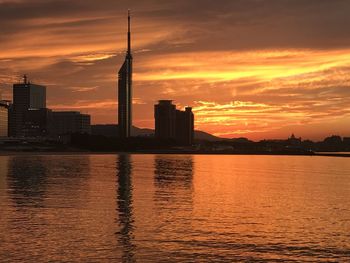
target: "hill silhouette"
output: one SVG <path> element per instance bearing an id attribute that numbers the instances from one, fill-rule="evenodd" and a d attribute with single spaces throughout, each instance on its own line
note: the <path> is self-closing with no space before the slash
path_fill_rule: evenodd
<path id="1" fill-rule="evenodd" d="M 118 125 L 114 124 L 99 124 L 95 125 L 91 125 L 91 131 L 92 135 L 102 135 L 108 137 L 114 137 L 118 136 Z M 139 128 L 135 126 L 132 126 L 131 134 L 135 137 L 153 137 L 154 135 L 154 129 L 144 128 Z M 203 131 L 195 130 L 194 134 L 195 140 L 217 141 L 222 140 L 222 138 L 214 136 L 214 135 L 207 133 Z"/>

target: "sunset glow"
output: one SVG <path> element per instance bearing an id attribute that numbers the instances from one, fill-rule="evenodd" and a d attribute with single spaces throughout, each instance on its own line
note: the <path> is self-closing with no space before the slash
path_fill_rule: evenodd
<path id="1" fill-rule="evenodd" d="M 349 7 L 350 3 L 326 1 L 321 5 L 311 1 L 302 7 L 292 2 L 283 5 L 278 1 L 270 1 L 267 8 L 257 2 L 254 10 L 249 8 L 250 1 L 224 1 L 222 7 L 205 0 L 201 7 L 183 1 L 152 1 L 146 4 L 138 1 L 105 1 L 104 6 L 91 1 L 69 3 L 65 1 L 56 0 L 45 2 L 41 0 L 29 1 L 0 1 L 0 23 L 4 33 L 1 38 L 0 61 L 0 86 L 3 98 L 11 99 L 11 84 L 19 80 L 22 74 L 27 73 L 33 82 L 47 85 L 48 107 L 55 109 L 80 110 L 92 115 L 92 123 L 117 123 L 117 71 L 125 53 L 125 10 L 132 8 L 134 20 L 134 121 L 134 126 L 154 128 L 153 105 L 160 99 L 172 99 L 180 108 L 189 105 L 194 108 L 196 129 L 224 137 L 247 137 L 254 140 L 266 138 L 287 138 L 292 132 L 306 139 L 319 139 L 335 133 L 344 136 L 350 136 L 350 59 L 349 30 L 344 26 L 350 19 L 341 6 Z M 305 6 L 317 10 L 311 18 Z M 192 10 L 191 16 L 182 13 L 185 8 Z"/>

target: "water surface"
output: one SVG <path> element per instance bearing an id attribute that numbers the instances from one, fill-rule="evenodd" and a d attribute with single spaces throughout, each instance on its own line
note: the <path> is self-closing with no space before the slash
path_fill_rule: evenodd
<path id="1" fill-rule="evenodd" d="M 46 262 L 50 261 L 89 262 L 230 262 L 234 261 L 267 262 L 350 262 L 350 161 L 346 158 L 295 156 L 155 155 L 100 155 L 48 156 L 0 156 L 0 262 Z"/>

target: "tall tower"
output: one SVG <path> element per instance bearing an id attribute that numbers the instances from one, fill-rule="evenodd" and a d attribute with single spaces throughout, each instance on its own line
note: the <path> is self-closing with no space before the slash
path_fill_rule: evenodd
<path id="1" fill-rule="evenodd" d="M 130 137 L 131 130 L 132 124 L 132 64 L 131 43 L 130 20 L 130 11 L 128 11 L 128 22 L 127 45 L 127 51 L 124 63 L 123 64 L 118 73 L 118 118 L 119 138 L 126 138 Z"/>

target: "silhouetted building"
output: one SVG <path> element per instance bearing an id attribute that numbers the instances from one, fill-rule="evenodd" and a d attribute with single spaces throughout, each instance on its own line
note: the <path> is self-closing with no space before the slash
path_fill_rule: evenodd
<path id="1" fill-rule="evenodd" d="M 25 113 L 24 132 L 25 137 L 43 137 L 48 136 L 51 130 L 51 126 L 50 126 L 52 123 L 51 119 L 52 115 L 52 111 L 50 109 L 44 108 L 40 108 L 42 109 L 30 109 Z"/>
<path id="2" fill-rule="evenodd" d="M 350 137 L 343 137 L 343 143 L 350 146 Z"/>
<path id="3" fill-rule="evenodd" d="M 107 137 L 117 137 L 119 132 L 118 127 L 118 125 L 114 124 L 94 124 L 96 125 L 91 125 L 91 134 L 94 135 L 99 135 Z M 154 137 L 154 130 L 146 128 L 140 128 L 133 126 L 132 125 L 131 134 L 134 137 Z"/>
<path id="4" fill-rule="evenodd" d="M 295 146 L 299 146 L 302 142 L 302 141 L 301 137 L 297 138 L 293 133 L 291 136 L 291 138 L 290 136 L 287 140 L 288 145 Z"/>
<path id="5" fill-rule="evenodd" d="M 12 116 L 13 120 L 13 136 L 21 137 L 25 136 L 24 130 L 25 128 L 25 118 L 26 114 L 29 109 L 37 109 L 46 108 L 46 87 L 44 86 L 33 84 L 28 81 L 25 75 L 23 83 L 15 84 L 13 86 L 13 112 Z"/>
<path id="6" fill-rule="evenodd" d="M 194 116 L 191 107 L 187 107 L 186 106 L 185 111 L 176 110 L 176 140 L 178 144 L 185 145 L 192 145 L 194 140 Z"/>
<path id="7" fill-rule="evenodd" d="M 79 113 L 81 112 L 69 111 L 64 111 L 60 112 L 51 112 L 51 120 L 52 124 L 51 126 L 52 132 L 49 133 L 56 136 L 63 135 L 78 133 L 83 134 L 91 134 L 91 119 L 90 115 L 84 114 Z"/>
<path id="8" fill-rule="evenodd" d="M 165 140 L 170 139 L 175 139 L 176 127 L 176 107 L 172 102 L 171 100 L 160 100 L 158 104 L 154 106 L 155 128 L 155 136 L 156 138 Z"/>
<path id="9" fill-rule="evenodd" d="M 91 125 L 91 133 L 92 135 L 96 135 L 108 137 L 115 137 L 119 134 L 118 125 L 114 124 L 94 124 L 96 125 Z"/>
<path id="10" fill-rule="evenodd" d="M 15 119 L 14 115 L 13 104 L 11 103 L 9 103 L 8 112 L 8 136 L 10 137 L 14 137 L 15 135 Z"/>
<path id="11" fill-rule="evenodd" d="M 130 12 L 128 15 L 127 51 L 124 63 L 120 69 L 118 75 L 118 116 L 119 138 L 126 138 L 130 137 L 131 133 L 132 121 L 132 58 L 131 49 L 130 16 Z"/>
<path id="12" fill-rule="evenodd" d="M 9 103 L 8 103 L 4 101 L 0 101 L 0 137 L 8 137 L 8 114 Z"/>
<path id="13" fill-rule="evenodd" d="M 178 144 L 183 145 L 192 145 L 194 138 L 194 117 L 191 107 L 186 107 L 185 111 L 177 110 L 175 105 L 173 104 L 171 100 L 160 100 L 158 104 L 154 106 L 155 128 L 155 137 L 159 139 L 175 139 Z"/>

